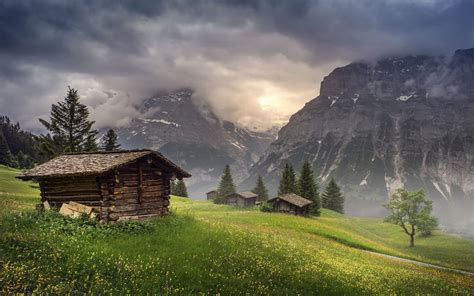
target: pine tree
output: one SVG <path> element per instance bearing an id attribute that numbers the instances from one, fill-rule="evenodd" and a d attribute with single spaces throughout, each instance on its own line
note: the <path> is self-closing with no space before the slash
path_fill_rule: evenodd
<path id="1" fill-rule="evenodd" d="M 97 137 L 98 131 L 96 130 L 94 130 L 89 133 L 82 149 L 84 151 L 91 152 L 95 152 L 99 150 L 99 147 L 97 143 Z"/>
<path id="2" fill-rule="evenodd" d="M 262 177 L 259 175 L 257 180 L 256 187 L 251 191 L 256 194 L 257 194 L 257 200 L 260 201 L 264 201 L 268 200 L 268 191 L 264 184 Z"/>
<path id="3" fill-rule="evenodd" d="M 172 192 L 169 192 L 173 195 L 175 195 L 176 187 L 176 182 L 175 180 L 171 180 L 170 183 L 170 191 Z"/>
<path id="4" fill-rule="evenodd" d="M 7 142 L 2 131 L 0 129 L 0 164 L 11 166 L 12 164 L 12 156 Z"/>
<path id="5" fill-rule="evenodd" d="M 324 193 L 322 194 L 323 206 L 323 207 L 340 213 L 344 213 L 344 196 L 343 196 L 339 187 L 333 178 L 332 178 L 326 187 Z"/>
<path id="6" fill-rule="evenodd" d="M 297 186 L 296 175 L 294 169 L 292 165 L 289 165 L 288 182 L 288 189 L 290 193 L 296 193 L 297 191 Z"/>
<path id="7" fill-rule="evenodd" d="M 102 149 L 106 151 L 115 151 L 119 149 L 121 145 L 118 142 L 118 137 L 114 130 L 110 128 L 102 140 Z"/>
<path id="8" fill-rule="evenodd" d="M 225 199 L 225 197 L 231 194 L 236 192 L 235 186 L 234 184 L 229 165 L 226 165 L 222 176 L 220 182 L 218 190 L 218 196 L 214 201 L 217 203 L 224 203 Z"/>
<path id="9" fill-rule="evenodd" d="M 74 152 L 86 150 L 91 151 L 98 148 L 95 139 L 98 131 L 91 129 L 95 121 L 89 121 L 89 112 L 86 106 L 80 103 L 80 98 L 76 89 L 69 87 L 67 94 L 63 101 L 52 105 L 50 117 L 50 122 L 42 119 L 39 119 L 52 136 L 48 135 L 40 137 L 42 143 L 42 147 L 46 153 L 54 154 L 50 156 L 64 152 Z"/>
<path id="10" fill-rule="evenodd" d="M 188 197 L 187 189 L 185 184 L 184 179 L 180 179 L 182 180 L 178 180 L 175 186 L 174 191 L 174 195 L 176 195 L 182 197 Z"/>
<path id="11" fill-rule="evenodd" d="M 279 193 L 277 194 L 282 195 L 288 193 L 295 193 L 297 190 L 295 173 L 293 168 L 290 164 L 286 163 L 285 166 L 283 170 L 281 180 L 280 178 Z"/>
<path id="12" fill-rule="evenodd" d="M 314 202 L 311 206 L 311 213 L 314 215 L 319 216 L 320 214 L 321 203 L 317 185 L 314 179 L 314 175 L 309 162 L 307 160 L 303 165 L 298 182 L 298 194 L 303 197 Z"/>

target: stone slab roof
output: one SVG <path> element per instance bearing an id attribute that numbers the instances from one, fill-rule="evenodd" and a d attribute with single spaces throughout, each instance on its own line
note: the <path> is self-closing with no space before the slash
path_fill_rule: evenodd
<path id="1" fill-rule="evenodd" d="M 288 193 L 271 199 L 270 198 L 269 202 L 276 200 L 282 200 L 301 208 L 306 206 L 312 203 L 312 201 L 302 197 L 293 193 Z"/>
<path id="2" fill-rule="evenodd" d="M 64 154 L 54 158 L 29 170 L 25 171 L 16 178 L 23 179 L 45 178 L 52 177 L 77 176 L 88 175 L 98 175 L 127 164 L 146 156 L 152 156 L 179 177 L 189 177 L 192 175 L 187 172 L 158 152 L 151 150 L 120 150 L 122 151 L 104 152 L 96 152 L 74 153 Z"/>
<path id="3" fill-rule="evenodd" d="M 246 191 L 242 192 L 238 192 L 228 195 L 229 196 L 236 195 L 242 197 L 242 198 L 247 199 L 257 197 L 257 194 L 254 193 L 249 191 Z"/>

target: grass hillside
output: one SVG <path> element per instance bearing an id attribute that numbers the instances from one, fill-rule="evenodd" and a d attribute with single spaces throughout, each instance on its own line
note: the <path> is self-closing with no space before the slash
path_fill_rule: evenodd
<path id="1" fill-rule="evenodd" d="M 12 179 L 17 171 L 0 167 L 0 294 L 24 293 L 29 291 L 41 294 L 86 293 L 103 294 L 107 293 L 124 294 L 150 293 L 173 294 L 307 294 L 470 294 L 474 288 L 474 277 L 393 260 L 363 251 L 370 250 L 461 269 L 474 271 L 474 242 L 438 232 L 429 238 L 418 238 L 414 248 L 408 248 L 408 239 L 397 227 L 375 219 L 355 219 L 324 210 L 322 217 L 312 219 L 279 214 L 262 213 L 254 209 L 245 210 L 177 197 L 171 199 L 174 215 L 142 223 L 123 223 L 112 225 L 100 225 L 84 220 L 69 220 L 51 212 L 39 218 L 30 210 L 40 197 L 33 184 Z"/>
<path id="2" fill-rule="evenodd" d="M 7 166 L 0 165 L 0 216 L 11 212 L 30 208 L 39 201 L 39 196 L 38 185 L 32 182 L 22 182 L 14 177 L 19 174 L 18 170 L 6 167 Z"/>

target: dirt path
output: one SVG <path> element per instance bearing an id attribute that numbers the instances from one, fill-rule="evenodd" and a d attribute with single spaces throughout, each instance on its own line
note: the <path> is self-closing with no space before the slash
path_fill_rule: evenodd
<path id="1" fill-rule="evenodd" d="M 454 272 L 474 277 L 474 272 L 472 272 L 456 269 L 441 266 L 423 262 L 418 261 L 399 257 L 380 253 L 369 251 L 363 251 L 377 256 L 378 256 L 400 261 L 414 264 L 416 265 L 429 267 L 441 270 Z"/>

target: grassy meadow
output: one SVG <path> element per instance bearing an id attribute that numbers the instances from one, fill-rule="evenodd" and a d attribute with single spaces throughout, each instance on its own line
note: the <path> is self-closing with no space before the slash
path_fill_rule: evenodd
<path id="1" fill-rule="evenodd" d="M 0 165 L 0 217 L 11 212 L 34 207 L 34 204 L 38 202 L 39 198 L 39 189 L 38 185 L 32 182 L 22 182 L 14 177 L 19 174 L 18 170 L 6 167 L 7 166 Z"/>
<path id="2" fill-rule="evenodd" d="M 171 199 L 172 215 L 141 223 L 133 222 L 104 225 L 85 220 L 71 220 L 53 213 L 37 216 L 32 210 L 39 197 L 34 183 L 22 182 L 13 178 L 17 171 L 0 166 L 0 295 L 30 292 L 41 294 L 158 294 L 172 295 L 205 294 L 236 295 L 240 294 L 263 295 L 311 294 L 338 295 L 408 294 L 471 295 L 474 288 L 474 277 L 393 260 L 363 251 L 370 250 L 459 269 L 474 271 L 474 241 L 436 232 L 429 238 L 417 238 L 415 248 L 408 247 L 408 238 L 399 228 L 376 219 L 349 218 L 333 212 L 324 210 L 321 218 L 307 218 L 271 213 L 262 213 L 255 209 L 240 209 L 177 197 Z"/>

